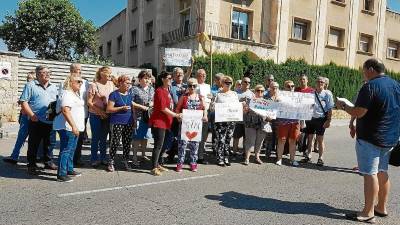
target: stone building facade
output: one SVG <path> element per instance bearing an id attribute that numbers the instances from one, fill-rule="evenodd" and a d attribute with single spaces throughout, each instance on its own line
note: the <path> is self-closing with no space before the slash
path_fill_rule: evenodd
<path id="1" fill-rule="evenodd" d="M 201 45 L 197 40 L 196 34 L 206 32 L 212 39 L 213 52 L 234 52 L 249 50 L 257 54 L 260 58 L 271 59 L 278 63 L 284 62 L 289 58 L 302 58 L 311 64 L 326 64 L 332 62 L 341 65 L 357 68 L 368 58 L 373 57 L 381 59 L 390 70 L 400 71 L 400 29 L 394 29 L 400 26 L 400 14 L 387 8 L 387 0 L 127 0 L 127 7 L 99 29 L 100 44 L 99 53 L 105 57 L 112 59 L 117 65 L 134 66 L 139 66 L 145 63 L 150 63 L 158 67 L 165 47 L 191 48 L 196 56 L 205 54 Z"/>

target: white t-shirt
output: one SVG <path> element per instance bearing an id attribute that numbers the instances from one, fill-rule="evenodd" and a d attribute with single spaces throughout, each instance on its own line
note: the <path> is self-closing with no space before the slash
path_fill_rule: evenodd
<path id="1" fill-rule="evenodd" d="M 85 108 L 85 103 L 82 97 L 75 93 L 71 90 L 64 90 L 62 96 L 60 100 L 61 104 L 61 107 L 70 107 L 70 112 L 73 120 L 77 128 L 80 132 L 83 132 L 85 128 L 85 113 L 84 106 Z M 60 130 L 64 129 L 68 131 L 72 131 L 72 128 L 69 124 L 65 119 L 64 115 L 62 113 L 58 114 L 54 120 L 53 125 L 53 129 L 56 130 Z"/>
<path id="2" fill-rule="evenodd" d="M 239 101 L 238 94 L 236 92 L 232 91 L 229 91 L 224 93 L 222 92 L 218 92 L 215 99 L 215 103 L 238 103 Z"/>
<path id="3" fill-rule="evenodd" d="M 199 94 L 204 97 L 204 99 L 206 103 L 210 103 L 212 99 L 208 98 L 211 94 L 211 86 L 209 84 L 203 83 L 202 84 L 198 84 L 197 89 L 198 94 Z"/>
<path id="4" fill-rule="evenodd" d="M 82 79 L 83 82 L 80 88 L 80 95 L 84 101 L 85 103 L 84 109 L 85 113 L 85 118 L 88 118 L 88 109 L 87 98 L 88 92 L 90 85 L 89 81 Z M 59 97 L 61 98 L 62 95 L 65 90 L 63 88 L 64 82 L 63 82 L 59 84 Z"/>

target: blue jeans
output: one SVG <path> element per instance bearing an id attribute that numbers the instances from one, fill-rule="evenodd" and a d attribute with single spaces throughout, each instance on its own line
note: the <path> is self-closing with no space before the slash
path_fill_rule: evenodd
<path id="1" fill-rule="evenodd" d="M 361 139 L 357 139 L 355 149 L 356 147 L 356 153 L 359 171 L 362 175 L 374 175 L 380 172 L 388 172 L 388 167 L 391 150 L 394 148 L 388 147 L 379 147 Z"/>
<path id="2" fill-rule="evenodd" d="M 98 161 L 99 161 L 97 152 L 98 153 L 100 150 L 100 158 L 101 162 L 106 160 L 107 138 L 109 131 L 110 127 L 109 126 L 109 120 L 107 119 L 102 119 L 98 116 L 92 113 L 90 113 L 89 117 L 89 121 L 90 123 L 92 136 L 91 149 L 91 161 L 92 163 Z"/>
<path id="3" fill-rule="evenodd" d="M 15 145 L 14 146 L 11 156 L 12 159 L 14 160 L 18 160 L 20 153 L 21 150 L 28 136 L 29 132 L 28 127 L 29 123 L 29 119 L 27 115 L 20 114 L 19 121 L 20 126 L 19 129 Z"/>
<path id="4" fill-rule="evenodd" d="M 60 151 L 59 155 L 58 172 L 57 171 L 58 176 L 67 176 L 67 172 L 72 172 L 73 170 L 73 157 L 77 143 L 78 139 L 78 137 L 74 135 L 71 131 L 63 130 L 59 130 L 60 140 Z"/>

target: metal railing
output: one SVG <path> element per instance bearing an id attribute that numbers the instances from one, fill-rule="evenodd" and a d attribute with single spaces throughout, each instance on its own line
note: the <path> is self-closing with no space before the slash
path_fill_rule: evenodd
<path id="1" fill-rule="evenodd" d="M 169 32 L 162 34 L 162 44 L 170 44 L 182 41 L 199 33 L 204 32 L 215 37 L 223 38 L 227 39 L 243 41 L 248 41 L 256 43 L 273 44 L 269 37 L 268 33 L 250 29 L 244 29 L 241 27 L 234 27 L 231 25 L 226 24 L 222 24 L 210 21 L 204 21 L 199 19 L 192 23 L 187 24 Z"/>

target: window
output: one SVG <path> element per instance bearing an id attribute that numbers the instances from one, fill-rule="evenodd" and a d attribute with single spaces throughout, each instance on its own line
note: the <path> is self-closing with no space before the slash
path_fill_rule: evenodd
<path id="1" fill-rule="evenodd" d="M 346 5 L 346 0 L 331 0 L 331 4 L 332 3 L 339 6 L 345 7 Z"/>
<path id="2" fill-rule="evenodd" d="M 340 3 L 345 3 L 345 0 L 333 0 Z"/>
<path id="3" fill-rule="evenodd" d="M 249 17 L 250 17 L 249 13 L 244 12 L 240 11 L 236 11 L 234 10 L 232 14 L 232 31 L 231 38 L 243 40 L 248 40 L 249 38 Z"/>
<path id="4" fill-rule="evenodd" d="M 292 38 L 294 39 L 303 40 L 307 41 L 309 39 L 310 27 L 310 22 L 308 21 L 295 18 L 294 20 L 293 27 L 293 31 Z"/>
<path id="5" fill-rule="evenodd" d="M 100 47 L 99 45 L 98 53 L 100 57 L 103 57 L 103 45 L 101 45 Z"/>
<path id="6" fill-rule="evenodd" d="M 107 53 L 106 51 L 107 55 L 107 56 L 111 56 L 111 52 L 112 48 L 111 49 L 112 45 L 112 42 L 110 41 L 108 42 L 107 43 Z"/>
<path id="7" fill-rule="evenodd" d="M 389 58 L 394 58 L 399 59 L 400 57 L 399 53 L 400 47 L 400 42 L 390 40 L 388 41 L 387 56 Z"/>
<path id="8" fill-rule="evenodd" d="M 185 36 L 189 36 L 190 26 L 190 10 L 186 10 L 185 12 L 181 13 L 181 26 L 183 30 L 183 35 Z"/>
<path id="9" fill-rule="evenodd" d="M 154 39 L 153 34 L 153 21 L 152 21 L 146 24 L 146 39 L 144 40 L 149 41 Z"/>
<path id="10" fill-rule="evenodd" d="M 344 30 L 339 28 L 332 27 L 331 26 L 329 30 L 328 45 L 330 46 L 343 48 L 344 46 Z"/>
<path id="11" fill-rule="evenodd" d="M 360 34 L 359 47 L 359 51 L 368 53 L 372 53 L 373 37 L 369 35 L 365 34 Z"/>
<path id="12" fill-rule="evenodd" d="M 131 47 L 133 47 L 137 46 L 137 41 L 136 30 L 137 29 L 131 31 Z"/>
<path id="13" fill-rule="evenodd" d="M 373 12 L 374 10 L 374 0 L 364 0 L 364 8 L 362 8 L 366 11 L 368 11 Z"/>
<path id="14" fill-rule="evenodd" d="M 138 0 L 132 0 L 132 9 L 131 7 L 132 11 L 135 11 L 138 7 Z"/>
<path id="15" fill-rule="evenodd" d="M 122 52 L 123 50 L 122 35 L 121 35 L 117 37 L 117 52 Z"/>

